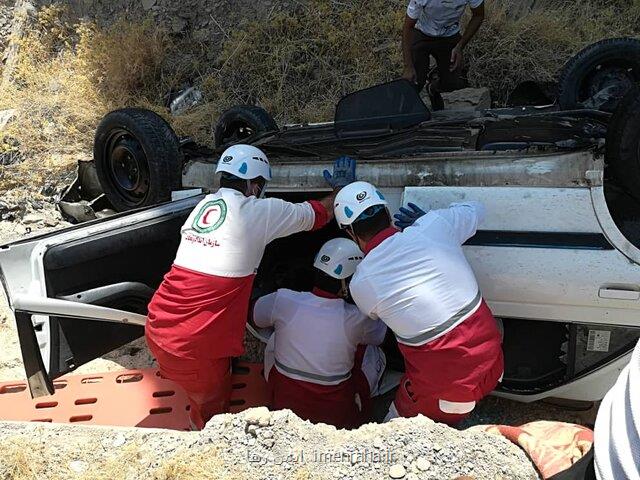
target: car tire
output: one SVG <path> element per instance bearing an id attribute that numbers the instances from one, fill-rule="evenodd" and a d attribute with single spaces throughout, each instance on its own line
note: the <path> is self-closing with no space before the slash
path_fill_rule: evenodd
<path id="1" fill-rule="evenodd" d="M 153 205 L 171 200 L 171 192 L 180 188 L 183 156 L 180 148 L 179 139 L 166 121 L 154 112 L 139 108 L 127 108 L 110 112 L 101 121 L 96 132 L 94 144 L 94 159 L 98 178 L 105 194 L 117 211 L 123 211 Z"/>
<path id="2" fill-rule="evenodd" d="M 614 38 L 600 41 L 585 48 L 569 60 L 562 70 L 559 81 L 558 104 L 562 110 L 571 110 L 579 108 L 592 108 L 612 112 L 620 100 L 632 85 L 640 81 L 640 40 L 632 38 Z M 596 97 L 597 92 L 602 92 L 606 89 L 610 91 L 610 95 L 600 98 Z"/>
<path id="3" fill-rule="evenodd" d="M 278 131 L 278 127 L 272 116 L 264 109 L 257 106 L 244 105 L 233 107 L 225 111 L 220 117 L 214 128 L 214 140 L 216 148 L 237 143 L 246 138 L 253 135 L 273 131 Z"/>
<path id="4" fill-rule="evenodd" d="M 614 180 L 626 189 L 635 199 L 640 199 L 640 137 L 638 133 L 640 129 L 640 85 L 634 85 L 623 98 L 609 123 L 606 144 L 606 163 Z"/>

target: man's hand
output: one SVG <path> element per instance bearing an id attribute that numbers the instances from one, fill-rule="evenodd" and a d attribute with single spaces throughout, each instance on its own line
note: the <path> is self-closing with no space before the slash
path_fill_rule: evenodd
<path id="1" fill-rule="evenodd" d="M 405 67 L 403 71 L 402 78 L 403 78 L 415 84 L 417 83 L 417 74 L 415 69 L 412 65 L 410 66 L 405 66 Z"/>
<path id="2" fill-rule="evenodd" d="M 333 175 L 327 170 L 323 171 L 323 175 L 328 184 L 334 189 L 338 189 L 356 181 L 356 160 L 353 159 L 347 156 L 342 156 L 334 161 Z"/>
<path id="3" fill-rule="evenodd" d="M 397 222 L 393 223 L 400 229 L 403 230 L 412 225 L 419 218 L 425 215 L 427 213 L 421 209 L 413 203 L 408 203 L 409 209 L 402 207 L 400 209 L 400 213 L 393 215 Z"/>
<path id="4" fill-rule="evenodd" d="M 456 47 L 452 50 L 450 62 L 451 62 L 450 71 L 453 72 L 457 70 L 462 66 L 463 62 L 463 57 L 462 48 L 460 45 L 456 45 Z"/>

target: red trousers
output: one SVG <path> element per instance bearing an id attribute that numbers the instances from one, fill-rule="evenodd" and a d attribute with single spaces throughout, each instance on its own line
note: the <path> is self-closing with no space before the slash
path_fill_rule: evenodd
<path id="1" fill-rule="evenodd" d="M 337 385 L 322 385 L 314 383 L 290 378 L 280 373 L 274 366 L 270 371 L 268 384 L 270 389 L 272 410 L 289 409 L 301 418 L 316 423 L 322 423 L 335 426 L 336 428 L 345 429 L 357 428 L 364 422 L 362 404 L 369 401 L 369 388 L 366 384 L 366 393 L 358 390 L 362 385 L 355 375 Z"/>
<path id="2" fill-rule="evenodd" d="M 174 356 L 156 345 L 148 336 L 147 343 L 153 355 L 156 359 L 162 376 L 173 381 L 185 390 L 190 402 L 190 408 L 189 412 L 192 426 L 197 429 L 202 429 L 208 420 L 216 414 L 226 413 L 228 410 L 232 387 L 231 378 L 231 367 L 230 358 L 196 360 Z"/>
<path id="3" fill-rule="evenodd" d="M 162 375 L 180 385 L 186 392 L 190 400 L 190 414 L 193 425 L 200 429 L 215 414 L 227 412 L 230 399 L 231 387 L 230 358 L 244 353 L 243 340 L 250 296 L 254 276 L 235 278 L 218 277 L 197 272 L 174 265 L 167 274 L 148 306 L 148 319 L 145 329 L 146 338 L 150 349 L 157 361 Z"/>
<path id="4" fill-rule="evenodd" d="M 504 371 L 504 365 L 500 334 L 496 320 L 483 300 L 477 311 L 448 333 L 424 345 L 415 347 L 398 344 L 405 360 L 406 372 L 402 379 L 394 401 L 398 414 L 403 417 L 410 417 L 422 414 L 435 421 L 455 425 L 465 418 L 473 410 L 475 403 L 491 392 L 497 385 Z"/>

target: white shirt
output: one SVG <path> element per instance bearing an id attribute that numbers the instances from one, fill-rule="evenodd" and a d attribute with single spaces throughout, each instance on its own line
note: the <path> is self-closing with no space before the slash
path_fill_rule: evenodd
<path id="1" fill-rule="evenodd" d="M 402 232 L 390 236 L 369 252 L 358 266 L 350 284 L 351 294 L 361 311 L 371 317 L 383 320 L 393 331 L 400 342 L 409 345 L 422 345 L 448 332 L 476 311 L 481 301 L 478 285 L 474 274 L 463 253 L 462 244 L 476 232 L 477 226 L 484 214 L 484 207 L 476 202 L 454 204 L 448 209 L 430 211 Z"/>
<path id="2" fill-rule="evenodd" d="M 434 37 L 450 37 L 460 32 L 460 21 L 467 5 L 473 8 L 479 7 L 483 2 L 483 0 L 410 0 L 407 10 L 407 16 L 417 21 L 416 28 L 426 35 Z"/>
<path id="3" fill-rule="evenodd" d="M 315 214 L 312 206 L 308 203 L 293 204 L 276 198 L 258 199 L 254 196 L 248 197 L 233 189 L 221 188 L 216 193 L 208 195 L 196 206 L 181 229 L 181 241 L 174 263 L 179 266 L 202 273 L 225 277 L 243 277 L 255 273 L 261 261 L 266 245 L 275 239 L 314 228 Z"/>
<path id="4" fill-rule="evenodd" d="M 600 480 L 640 480 L 640 341 L 636 346 L 629 364 L 621 373 L 615 385 L 607 394 L 603 400 L 596 419 L 594 448 L 596 477 Z"/>
<path id="5" fill-rule="evenodd" d="M 358 345 L 379 345 L 385 339 L 386 327 L 382 322 L 373 320 L 362 314 L 357 307 L 339 299 L 322 298 L 310 292 L 297 292 L 285 289 L 281 289 L 276 292 L 260 298 L 256 303 L 254 309 L 254 321 L 259 328 L 274 327 L 274 333 L 271 338 L 275 354 L 275 368 L 284 375 L 290 378 L 325 385 L 333 385 L 338 384 L 349 378 L 354 364 L 354 356 Z"/>

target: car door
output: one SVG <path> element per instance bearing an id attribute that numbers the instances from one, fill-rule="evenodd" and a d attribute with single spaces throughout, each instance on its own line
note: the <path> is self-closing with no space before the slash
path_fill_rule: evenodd
<path id="1" fill-rule="evenodd" d="M 607 211 L 602 184 L 593 186 L 560 187 L 516 186 L 493 187 L 459 186 L 406 187 L 403 203 L 413 202 L 428 209 L 445 208 L 455 201 L 478 200 L 486 206 L 487 216 L 479 225 L 476 235 L 467 241 L 463 248 L 478 280 L 481 291 L 495 315 L 503 320 L 505 336 L 505 379 L 501 390 L 520 395 L 537 395 L 553 390 L 556 397 L 581 398 L 569 389 L 558 388 L 628 355 L 640 336 L 640 251 L 620 234 Z M 611 374 L 611 382 L 592 386 L 593 398 L 600 398 L 615 379 Z"/>
<path id="2" fill-rule="evenodd" d="M 33 397 L 54 393 L 52 380 L 98 357 L 143 335 L 147 303 L 174 259 L 180 237 L 180 227 L 201 197 L 194 197 L 156 207 L 118 215 L 38 237 L 11 243 L 0 248 L 0 273 L 10 306 L 14 310 L 23 360 L 30 389 Z"/>

